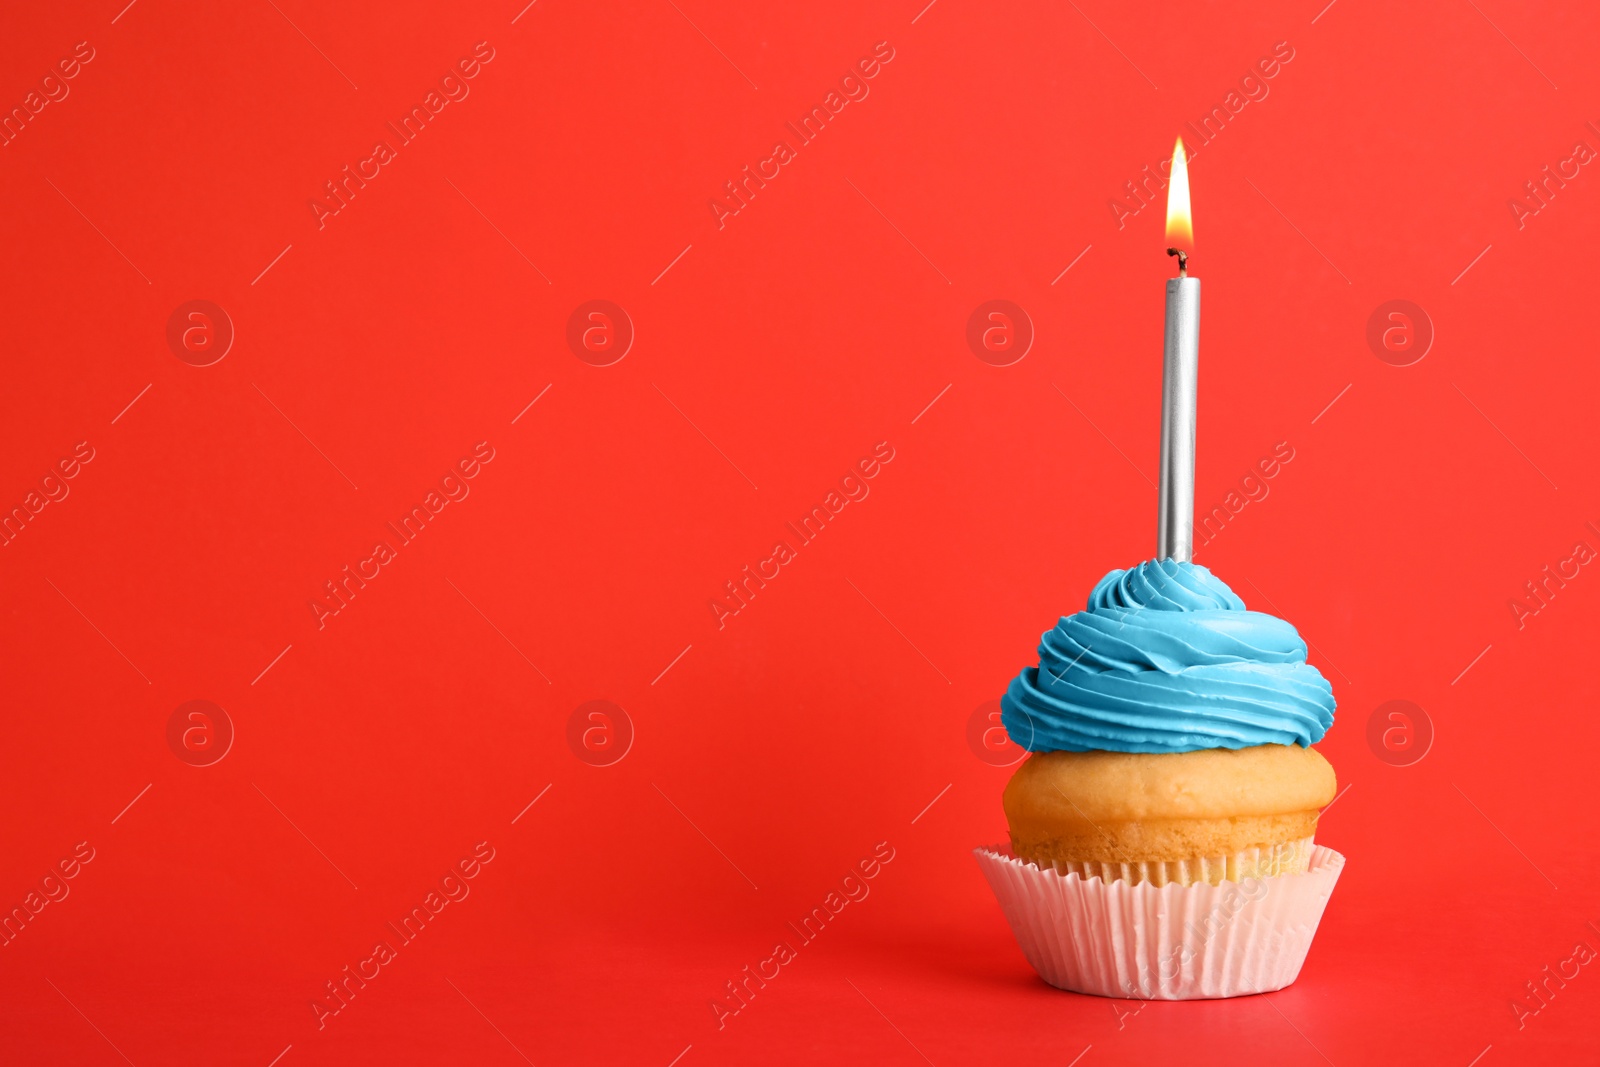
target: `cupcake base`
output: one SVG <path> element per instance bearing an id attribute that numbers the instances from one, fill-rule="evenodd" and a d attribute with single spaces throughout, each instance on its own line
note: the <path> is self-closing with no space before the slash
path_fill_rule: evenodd
<path id="1" fill-rule="evenodd" d="M 1051 985 L 1070 991 L 1113 998 L 1178 1000 L 1232 997 L 1273 991 L 1290 985 L 1298 976 L 1325 907 L 1345 863 L 1343 855 L 1322 846 L 1313 846 L 1307 870 L 1299 873 L 1210 884 L 1138 884 L 1046 869 L 1019 859 L 1004 845 L 973 850 L 1030 965 Z"/>
<path id="2" fill-rule="evenodd" d="M 1201 882 L 1218 885 L 1226 881 L 1239 882 L 1254 878 L 1263 878 L 1306 872 L 1314 849 L 1314 838 L 1306 838 L 1250 848 L 1226 855 L 1196 856 L 1181 860 L 1161 860 L 1114 862 L 1071 860 L 1047 860 L 1027 855 L 1018 856 L 1014 843 L 1011 854 L 1021 860 L 1064 875 L 1075 873 L 1086 880 L 1098 877 L 1106 882 L 1123 881 L 1132 884 L 1150 883 L 1158 887 L 1171 883 L 1182 885 Z"/>

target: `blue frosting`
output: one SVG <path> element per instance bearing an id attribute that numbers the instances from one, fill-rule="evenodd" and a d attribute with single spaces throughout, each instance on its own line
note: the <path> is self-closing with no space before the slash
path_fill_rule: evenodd
<path id="1" fill-rule="evenodd" d="M 1211 748 L 1235 749 L 1269 743 L 1309 745 L 1320 740 L 1331 724 L 1335 705 L 1330 684 L 1307 660 L 1307 647 L 1291 624 L 1272 615 L 1247 610 L 1242 600 L 1203 566 L 1169 560 L 1149 561 L 1128 570 L 1112 570 L 1094 587 L 1085 610 L 1064 618 L 1041 638 L 1039 666 L 1024 668 L 1002 698 L 1002 721 L 1013 741 L 1030 751 L 1114 751 L 1136 753 L 1169 753 Z"/>

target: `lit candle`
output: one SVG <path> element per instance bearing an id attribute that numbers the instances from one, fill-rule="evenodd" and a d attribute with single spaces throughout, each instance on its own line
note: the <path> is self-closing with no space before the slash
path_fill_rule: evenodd
<path id="1" fill-rule="evenodd" d="M 1167 280 L 1158 505 L 1157 560 L 1190 561 L 1193 547 L 1195 444 L 1200 303 L 1200 280 L 1188 275 L 1188 259 L 1194 243 L 1186 157 L 1179 137 L 1171 165 L 1166 227 L 1167 253 L 1179 258 L 1178 277 Z"/>

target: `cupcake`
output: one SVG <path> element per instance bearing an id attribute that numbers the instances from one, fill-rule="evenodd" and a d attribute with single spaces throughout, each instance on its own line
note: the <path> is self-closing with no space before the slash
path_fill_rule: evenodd
<path id="1" fill-rule="evenodd" d="M 1335 775 L 1326 760 L 1311 747 L 1331 725 L 1335 704 L 1330 684 L 1307 660 L 1307 647 L 1290 623 L 1252 610 L 1204 566 L 1163 559 L 1107 574 L 1091 592 L 1086 610 L 1064 618 L 1041 639 L 1039 664 L 1022 669 L 1002 699 L 1002 721 L 1012 739 L 1031 752 L 1003 792 L 1011 847 L 978 852 L 1031 962 L 1055 985 L 1116 996 L 1222 996 L 1280 988 L 1294 979 L 1343 860 L 1313 842 L 1318 814 L 1335 796 Z"/>

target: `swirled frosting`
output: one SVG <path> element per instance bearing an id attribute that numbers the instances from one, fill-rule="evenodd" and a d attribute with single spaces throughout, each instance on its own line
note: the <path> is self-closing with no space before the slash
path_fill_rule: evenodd
<path id="1" fill-rule="evenodd" d="M 1038 667 L 1026 667 L 1012 682 L 1002 700 L 1002 721 L 1013 741 L 1032 751 L 1115 751 L 1135 753 L 1168 753 L 1210 748 L 1234 749 L 1269 743 L 1309 745 L 1319 741 L 1331 724 L 1335 705 L 1330 684 L 1307 660 L 1307 647 L 1291 624 L 1272 615 L 1247 610 L 1243 601 L 1204 566 L 1170 560 L 1151 560 L 1128 570 L 1112 570 L 1094 587 L 1085 610 L 1064 618 L 1041 638 Z"/>

